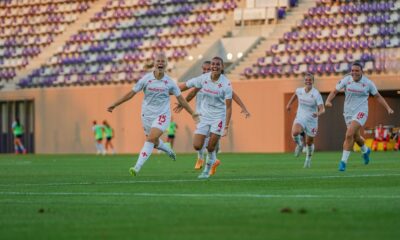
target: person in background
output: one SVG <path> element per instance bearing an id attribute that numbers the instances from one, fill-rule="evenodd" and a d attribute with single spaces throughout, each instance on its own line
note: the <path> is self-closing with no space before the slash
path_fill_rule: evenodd
<path id="1" fill-rule="evenodd" d="M 106 153 L 103 143 L 102 144 L 103 138 L 103 133 L 104 129 L 103 125 L 97 124 L 97 122 L 95 119 L 93 122 L 92 130 L 94 134 L 95 139 L 95 143 L 96 151 L 98 155 L 101 154 L 105 155 Z"/>
<path id="2" fill-rule="evenodd" d="M 105 146 L 105 152 L 107 152 L 110 147 L 110 151 L 111 149 L 112 154 L 115 154 L 115 150 L 113 144 L 112 145 L 112 140 L 114 137 L 114 130 L 105 119 L 103 122 L 103 126 L 106 139 Z"/>
<path id="3" fill-rule="evenodd" d="M 24 129 L 20 122 L 18 118 L 17 117 L 13 123 L 12 122 L 12 127 L 14 138 L 14 142 L 15 154 L 19 154 L 21 152 L 25 155 L 27 151 L 22 142 L 23 132 L 24 134 Z"/>
<path id="4" fill-rule="evenodd" d="M 172 117 L 171 116 L 171 121 L 168 126 L 167 129 L 167 142 L 170 146 L 171 149 L 173 149 L 174 142 L 176 131 L 178 127 L 178 125 L 174 122 Z"/>

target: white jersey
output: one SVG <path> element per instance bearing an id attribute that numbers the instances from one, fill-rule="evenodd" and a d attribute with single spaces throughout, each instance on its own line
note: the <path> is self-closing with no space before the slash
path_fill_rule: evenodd
<path id="1" fill-rule="evenodd" d="M 359 82 L 354 82 L 352 76 L 348 75 L 338 82 L 336 86 L 336 90 L 339 91 L 343 88 L 345 92 L 344 115 L 346 116 L 353 115 L 357 112 L 363 112 L 364 114 L 368 114 L 368 99 L 370 94 L 375 95 L 378 93 L 377 89 L 374 83 L 363 75 Z"/>
<path id="2" fill-rule="evenodd" d="M 157 80 L 152 71 L 143 76 L 135 85 L 132 90 L 135 92 L 143 91 L 145 95 L 142 105 L 142 117 L 156 117 L 161 114 L 165 114 L 170 115 L 170 93 L 176 96 L 181 95 L 181 91 L 176 84 L 168 75 L 164 75 L 164 76 L 161 80 Z"/>
<path id="3" fill-rule="evenodd" d="M 192 87 L 201 88 L 200 92 L 203 96 L 203 98 L 200 102 L 200 110 L 202 119 L 212 120 L 221 119 L 225 119 L 226 115 L 226 106 L 225 99 L 232 99 L 232 94 L 233 90 L 230 82 L 224 75 L 220 75 L 219 79 L 215 83 L 211 79 L 211 72 L 201 75 L 186 82 L 186 86 L 190 88 Z"/>
<path id="4" fill-rule="evenodd" d="M 204 98 L 203 94 L 200 90 L 196 95 L 196 112 L 200 114 L 201 114 L 201 105 Z"/>
<path id="5" fill-rule="evenodd" d="M 298 101 L 298 106 L 296 118 L 302 118 L 310 120 L 311 119 L 317 119 L 312 116 L 313 113 L 317 113 L 318 111 L 318 107 L 319 105 L 323 105 L 323 101 L 322 97 L 320 93 L 317 89 L 313 88 L 307 93 L 304 87 L 301 87 L 296 89 L 295 94 L 297 95 Z"/>

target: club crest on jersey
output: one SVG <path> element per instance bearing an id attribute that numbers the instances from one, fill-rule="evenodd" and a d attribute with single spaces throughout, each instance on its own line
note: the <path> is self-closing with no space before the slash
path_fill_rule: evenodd
<path id="1" fill-rule="evenodd" d="M 220 84 L 219 82 L 218 87 L 221 88 L 222 86 L 221 82 Z"/>

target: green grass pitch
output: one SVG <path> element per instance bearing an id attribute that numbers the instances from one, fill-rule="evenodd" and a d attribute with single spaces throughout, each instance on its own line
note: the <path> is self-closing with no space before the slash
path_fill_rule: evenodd
<path id="1" fill-rule="evenodd" d="M 315 152 L 311 169 L 303 169 L 303 157 L 296 159 L 290 154 L 220 154 L 221 164 L 215 176 L 208 180 L 197 180 L 198 172 L 194 170 L 195 154 L 179 154 L 176 162 L 171 161 L 166 155 L 153 154 L 137 177 L 131 177 L 127 170 L 136 160 L 136 155 L 97 156 L 91 155 L 0 155 L 0 239 L 171 239 L 175 240 L 248 239 L 320 239 L 327 240 L 358 239 L 367 240 L 400 239 L 400 152 L 372 153 L 370 165 L 363 164 L 359 153 L 352 153 L 346 172 L 338 172 L 337 168 L 341 153 Z"/>

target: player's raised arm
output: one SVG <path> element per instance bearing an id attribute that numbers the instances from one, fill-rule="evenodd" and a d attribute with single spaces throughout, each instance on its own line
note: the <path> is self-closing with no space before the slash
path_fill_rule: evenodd
<path id="1" fill-rule="evenodd" d="M 389 114 L 393 114 L 394 112 L 394 110 L 390 107 L 386 101 L 381 95 L 379 92 L 378 93 L 374 95 L 374 96 L 381 105 L 384 106 L 388 113 Z"/>
<path id="2" fill-rule="evenodd" d="M 120 99 L 118 100 L 110 106 L 109 106 L 107 110 L 110 112 L 111 112 L 118 106 L 134 97 L 136 94 L 136 92 L 132 90 L 133 91 L 131 91 L 125 95 Z"/>
<path id="3" fill-rule="evenodd" d="M 199 88 L 196 88 L 192 89 L 186 97 L 187 98 L 185 98 L 187 102 L 190 102 L 197 94 L 200 89 Z M 180 113 L 182 111 L 183 107 L 181 104 L 177 103 L 176 102 L 176 106 L 173 109 L 174 112 L 176 113 Z"/>
<path id="4" fill-rule="evenodd" d="M 197 122 L 199 121 L 199 114 L 197 112 L 193 111 L 193 110 L 185 99 L 184 99 L 182 95 L 180 95 L 176 97 L 180 105 L 190 114 L 191 114 L 192 118 Z"/>
<path id="5" fill-rule="evenodd" d="M 297 96 L 295 92 L 290 99 L 286 107 L 286 110 L 289 112 L 291 108 L 291 104 L 295 101 L 296 98 L 297 100 Z"/>
<path id="6" fill-rule="evenodd" d="M 226 136 L 228 131 L 231 118 L 232 112 L 232 99 L 227 99 L 225 100 L 226 106 L 226 123 L 224 131 L 223 136 Z"/>
<path id="7" fill-rule="evenodd" d="M 251 116 L 251 115 L 247 109 L 245 105 L 240 98 L 234 91 L 233 93 L 232 98 L 234 102 L 238 104 L 241 108 L 241 114 L 242 112 L 245 116 L 245 118 L 247 118 Z"/>
<path id="8" fill-rule="evenodd" d="M 327 98 L 326 103 L 325 101 L 325 106 L 328 107 L 332 107 L 332 101 L 336 96 L 339 92 L 339 91 L 335 89 L 336 90 L 331 91 Z"/>

